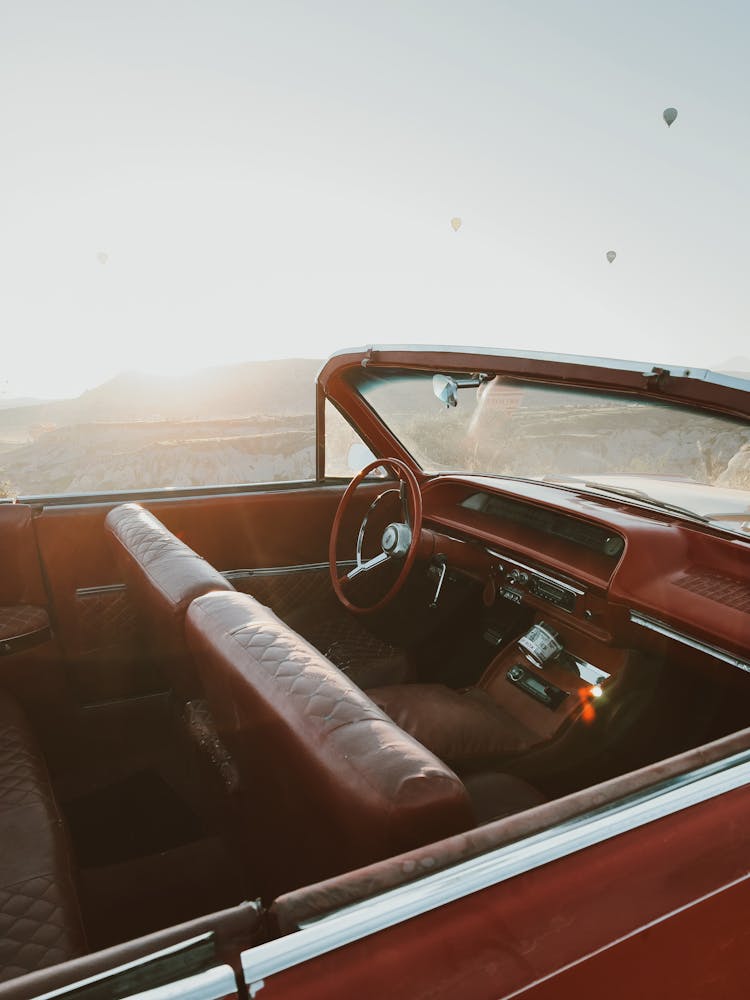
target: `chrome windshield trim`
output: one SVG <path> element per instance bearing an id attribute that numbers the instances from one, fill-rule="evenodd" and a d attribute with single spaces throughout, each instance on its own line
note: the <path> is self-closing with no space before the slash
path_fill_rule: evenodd
<path id="1" fill-rule="evenodd" d="M 602 357 L 591 357 L 583 355 L 474 346 L 394 344 L 372 344 L 343 349 L 331 354 L 322 367 L 331 359 L 351 354 L 385 352 L 412 352 L 418 354 L 429 354 L 434 353 L 464 355 L 484 355 L 495 358 L 525 359 L 612 369 L 651 375 L 655 368 L 666 369 L 673 377 L 686 378 L 744 391 L 750 391 L 750 380 L 705 369 L 675 364 L 657 364 Z"/>
<path id="2" fill-rule="evenodd" d="M 511 563 L 515 566 L 523 569 L 578 596 L 583 596 L 586 591 L 563 581 L 551 575 L 517 560 L 513 557 L 508 556 L 486 546 L 485 551 L 490 555 L 501 560 Z"/>
<path id="3" fill-rule="evenodd" d="M 750 663 L 733 654 L 713 645 L 698 640 L 676 630 L 665 623 L 630 609 L 629 616 L 631 622 L 652 631 L 733 666 L 745 672 L 750 673 Z"/>
<path id="4" fill-rule="evenodd" d="M 76 598 L 126 591 L 127 587 L 126 583 L 118 583 L 116 584 L 77 588 L 75 592 Z"/>
<path id="5" fill-rule="evenodd" d="M 222 571 L 222 575 L 230 582 L 235 579 L 254 577 L 279 576 L 296 573 L 321 571 L 329 569 L 329 562 L 320 562 L 285 566 L 249 568 L 241 568 Z M 356 565 L 356 560 L 342 560 L 337 562 L 337 567 L 341 569 L 348 569 Z"/>
<path id="6" fill-rule="evenodd" d="M 600 810 L 567 822 L 512 844 L 330 914 L 285 937 L 259 945 L 241 955 L 246 984 L 252 986 L 286 969 L 539 867 L 750 783 L 750 751 L 744 751 L 709 767 L 679 777 Z"/>

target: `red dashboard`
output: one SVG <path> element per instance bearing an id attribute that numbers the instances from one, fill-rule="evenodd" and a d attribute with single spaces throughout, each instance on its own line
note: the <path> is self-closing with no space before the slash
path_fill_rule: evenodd
<path id="1" fill-rule="evenodd" d="M 593 640 L 600 648 L 619 647 L 668 650 L 687 659 L 750 670 L 746 662 L 750 652 L 750 543 L 662 513 L 545 484 L 474 477 L 447 476 L 433 479 L 423 487 L 425 527 L 431 532 L 431 552 L 444 554 L 451 565 L 483 582 L 485 604 L 505 600 L 532 607 L 586 644 Z"/>

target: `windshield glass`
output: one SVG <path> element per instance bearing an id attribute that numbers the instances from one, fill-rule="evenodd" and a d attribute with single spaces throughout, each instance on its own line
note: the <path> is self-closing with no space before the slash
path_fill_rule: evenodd
<path id="1" fill-rule="evenodd" d="M 750 531 L 750 425 L 744 421 L 710 414 L 685 407 L 616 394 L 542 384 L 499 375 L 477 385 L 470 373 L 450 374 L 455 383 L 475 382 L 455 393 L 456 406 L 446 405 L 436 398 L 433 383 L 434 372 L 380 370 L 370 367 L 353 372 L 349 379 L 425 471 L 450 471 L 572 483 L 590 491 L 607 491 L 637 502 L 655 501 L 684 508 L 686 512 L 722 522 L 733 531 Z"/>

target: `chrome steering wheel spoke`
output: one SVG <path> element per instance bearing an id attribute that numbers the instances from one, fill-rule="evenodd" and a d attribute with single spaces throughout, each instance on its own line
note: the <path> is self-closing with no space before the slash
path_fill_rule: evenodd
<path id="1" fill-rule="evenodd" d="M 388 553 L 382 552 L 364 562 L 360 562 L 348 573 L 344 576 L 340 578 L 340 583 L 347 583 L 354 579 L 358 576 L 367 573 L 388 561 L 391 557 Z"/>
<path id="2" fill-rule="evenodd" d="M 397 493 L 400 495 L 401 491 L 392 486 L 380 493 L 371 503 L 361 523 L 358 534 L 356 545 L 356 558 L 357 568 L 360 572 L 363 565 L 362 550 L 366 530 L 369 519 L 373 511 L 383 498 L 392 493 Z M 347 580 L 347 577 L 342 578 Z"/>

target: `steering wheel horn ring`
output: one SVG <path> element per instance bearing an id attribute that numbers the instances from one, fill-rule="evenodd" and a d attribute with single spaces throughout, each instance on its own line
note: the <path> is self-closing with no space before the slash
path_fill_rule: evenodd
<path id="1" fill-rule="evenodd" d="M 342 497 L 334 518 L 329 545 L 329 563 L 332 585 L 337 597 L 346 608 L 356 614 L 371 614 L 388 605 L 402 588 L 415 561 L 422 526 L 422 499 L 418 483 L 411 469 L 401 460 L 391 458 L 377 459 L 366 466 L 353 478 Z M 391 469 L 399 479 L 399 489 L 391 488 L 379 494 L 369 507 L 360 526 L 357 539 L 355 567 L 339 578 L 336 555 L 340 530 L 344 515 L 350 504 L 354 491 L 371 472 L 380 467 Z M 373 605 L 365 607 L 354 603 L 346 596 L 343 588 L 355 578 L 371 571 L 393 559 L 404 560 L 397 578 L 383 597 Z M 362 560 L 362 548 L 366 526 L 373 510 L 384 496 L 396 492 L 400 495 L 403 521 L 394 521 L 387 525 L 381 537 L 381 553 L 368 560 Z"/>

